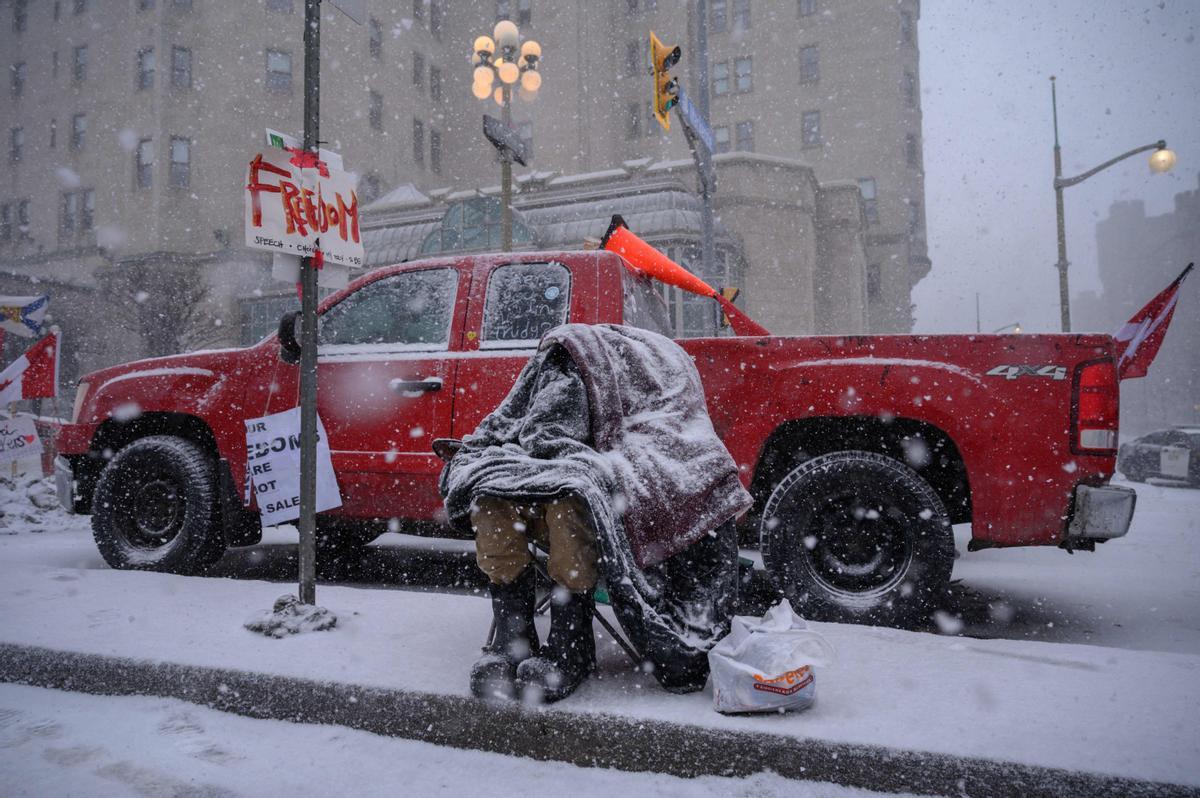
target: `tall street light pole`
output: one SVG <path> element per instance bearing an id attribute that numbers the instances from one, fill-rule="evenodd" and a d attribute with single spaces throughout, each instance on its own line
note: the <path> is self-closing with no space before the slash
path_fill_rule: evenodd
<path id="1" fill-rule="evenodd" d="M 1167 148 L 1165 140 L 1134 148 L 1074 177 L 1062 178 L 1062 164 L 1058 130 L 1056 91 L 1056 77 L 1051 75 L 1052 103 L 1055 141 L 1054 146 L 1054 159 L 1055 173 L 1054 186 L 1056 198 L 1058 258 L 1056 266 L 1059 272 L 1060 302 L 1062 332 L 1071 332 L 1068 279 L 1068 265 L 1066 246 L 1063 189 L 1075 185 L 1108 168 L 1134 155 L 1153 150 L 1149 163 L 1150 169 L 1157 173 L 1167 172 L 1176 164 L 1176 154 Z"/>
<path id="2" fill-rule="evenodd" d="M 541 54 L 540 44 L 532 40 L 522 42 L 517 25 L 508 20 L 502 20 L 495 25 L 492 38 L 485 35 L 476 38 L 473 47 L 474 80 L 472 91 L 477 99 L 484 100 L 490 97 L 501 106 L 503 126 L 511 131 L 511 105 L 514 87 L 519 83 L 517 94 L 523 99 L 532 100 L 541 86 L 541 76 L 537 69 Z M 506 252 L 512 250 L 512 156 L 507 150 L 501 150 L 501 249 Z M 500 85 L 492 88 L 497 79 Z"/>

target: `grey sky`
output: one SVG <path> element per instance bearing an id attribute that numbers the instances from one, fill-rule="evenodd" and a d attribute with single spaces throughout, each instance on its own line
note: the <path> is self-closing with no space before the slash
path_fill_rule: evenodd
<path id="1" fill-rule="evenodd" d="M 1172 0 L 1131 3 L 1100 0 L 924 0 L 920 25 L 927 219 L 932 272 L 913 290 L 918 332 L 974 331 L 976 291 L 980 291 L 984 331 L 1018 320 L 1030 331 L 1058 330 L 1052 124 L 1049 75 L 1057 75 L 1060 137 L 1066 175 L 1075 175 L 1129 149 L 1164 137 L 1180 159 L 1174 171 L 1166 175 L 1153 175 L 1140 155 L 1065 191 L 1067 243 L 1073 292 L 1098 288 L 1093 227 L 1116 199 L 1144 199 L 1149 215 L 1171 211 L 1176 192 L 1197 188 L 1200 158 L 1200 2 Z M 1159 288 L 1147 285 L 1147 299 Z"/>

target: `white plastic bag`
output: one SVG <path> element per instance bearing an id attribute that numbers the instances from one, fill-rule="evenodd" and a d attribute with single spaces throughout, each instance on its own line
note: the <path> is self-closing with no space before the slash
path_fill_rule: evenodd
<path id="1" fill-rule="evenodd" d="M 808 708 L 815 700 L 815 673 L 817 666 L 823 667 L 832 661 L 833 649 L 821 635 L 807 628 L 806 624 L 785 598 L 761 619 L 745 616 L 734 616 L 730 633 L 718 642 L 708 653 L 713 688 L 714 710 L 723 713 L 798 711 Z"/>

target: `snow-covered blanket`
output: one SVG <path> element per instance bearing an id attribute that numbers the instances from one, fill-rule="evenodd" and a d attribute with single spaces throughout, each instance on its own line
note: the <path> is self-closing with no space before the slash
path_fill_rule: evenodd
<path id="1" fill-rule="evenodd" d="M 479 425 L 442 472 L 441 487 L 452 524 L 468 529 L 471 500 L 479 494 L 526 501 L 544 501 L 573 492 L 588 505 L 597 534 L 606 583 L 622 625 L 655 666 L 665 686 L 695 690 L 703 685 L 700 658 L 728 628 L 730 603 L 736 583 L 736 550 L 731 521 L 751 505 L 751 497 L 738 480 L 737 467 L 711 426 L 699 376 L 689 356 L 675 342 L 652 332 L 625 326 L 571 324 L 549 331 L 502 404 Z M 584 405 L 572 396 L 572 383 L 543 376 L 564 353 L 573 361 L 586 395 L 591 446 L 570 433 L 579 420 L 555 415 L 556 405 L 567 414 Z"/>

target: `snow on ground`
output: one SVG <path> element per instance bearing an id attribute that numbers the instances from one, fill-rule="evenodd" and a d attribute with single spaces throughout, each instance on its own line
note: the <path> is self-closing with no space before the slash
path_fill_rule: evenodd
<path id="1" fill-rule="evenodd" d="M 686 779 L 658 774 L 633 773 L 530 760 L 388 738 L 347 728 L 244 718 L 171 699 L 89 696 L 15 685 L 0 685 L 0 783 L 6 796 L 92 795 L 119 796 L 210 796 L 214 798 L 326 795 L 382 796 L 481 795 L 493 796 L 570 795 L 574 798 L 609 798 L 621 794 L 694 797 L 719 796 L 822 798 L 866 798 L 884 794 L 820 783 L 795 782 L 767 773 L 740 779 L 713 777 Z"/>
<path id="2" fill-rule="evenodd" d="M 818 704 L 811 712 L 785 717 L 727 718 L 711 711 L 711 693 L 669 696 L 646 677 L 632 674 L 618 649 L 601 637 L 603 676 L 560 707 L 568 711 L 607 712 L 693 724 L 977 756 L 1200 785 L 1200 693 L 1195 676 L 1200 672 L 1200 491 L 1153 485 L 1137 485 L 1139 504 L 1130 536 L 1073 556 L 1055 549 L 1019 549 L 965 554 L 955 563 L 958 586 L 947 610 L 950 622 L 961 615 L 967 637 L 816 623 L 838 650 L 838 661 L 818 677 Z M 270 608 L 282 586 L 253 579 L 205 579 L 107 570 L 92 543 L 87 519 L 65 516 L 55 532 L 0 536 L 0 640 L 74 650 L 462 695 L 489 621 L 487 602 L 461 595 L 322 586 L 317 599 L 340 617 L 337 630 L 285 640 L 267 640 L 240 627 L 249 614 Z M 285 551 L 286 529 L 267 533 L 276 545 L 228 559 L 222 566 L 227 575 Z M 391 556 L 400 536 L 390 534 L 374 556 Z M 457 558 L 470 544 L 444 542 Z"/>

